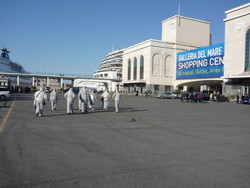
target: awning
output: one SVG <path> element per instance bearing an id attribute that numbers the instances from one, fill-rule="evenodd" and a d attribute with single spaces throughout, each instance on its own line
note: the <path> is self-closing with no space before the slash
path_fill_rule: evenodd
<path id="1" fill-rule="evenodd" d="M 135 87 L 133 86 L 144 87 L 146 85 L 146 81 L 132 81 L 130 82 L 122 82 L 123 86 L 126 87 Z"/>

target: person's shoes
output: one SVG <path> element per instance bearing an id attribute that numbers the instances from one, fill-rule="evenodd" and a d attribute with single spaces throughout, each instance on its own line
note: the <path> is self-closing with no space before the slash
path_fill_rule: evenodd
<path id="1" fill-rule="evenodd" d="M 35 115 L 37 118 L 38 114 L 38 113 L 36 113 Z"/>

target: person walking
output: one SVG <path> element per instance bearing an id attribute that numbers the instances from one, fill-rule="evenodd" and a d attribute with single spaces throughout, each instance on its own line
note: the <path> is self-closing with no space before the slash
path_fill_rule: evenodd
<path id="1" fill-rule="evenodd" d="M 86 87 L 85 87 L 81 89 L 79 93 L 79 97 L 81 102 L 81 109 L 82 113 L 87 113 L 88 111 L 88 97 L 89 99 L 88 93 Z"/>
<path id="2" fill-rule="evenodd" d="M 93 112 L 94 108 L 94 107 L 97 101 L 96 96 L 93 90 L 90 90 L 90 92 L 89 96 L 90 94 L 89 98 L 90 102 L 90 106 L 89 106 L 92 110 Z"/>
<path id="3" fill-rule="evenodd" d="M 209 96 L 210 100 L 209 98 L 209 102 L 213 102 L 213 93 L 211 92 Z"/>
<path id="4" fill-rule="evenodd" d="M 103 92 L 100 94 L 99 100 L 100 98 L 101 104 L 101 108 L 103 111 L 104 107 L 104 97 L 102 96 Z"/>
<path id="5" fill-rule="evenodd" d="M 121 96 L 117 88 L 116 91 L 113 95 L 112 98 L 115 103 L 115 112 L 118 113 L 119 109 L 120 100 Z"/>
<path id="6" fill-rule="evenodd" d="M 75 95 L 72 88 L 70 88 L 64 95 L 65 99 L 66 97 L 67 103 L 67 114 L 72 114 L 74 111 L 73 106 Z"/>
<path id="7" fill-rule="evenodd" d="M 39 91 L 35 92 L 34 97 L 35 98 L 34 101 L 36 108 L 36 114 L 34 115 L 38 116 L 38 114 L 41 118 L 43 115 L 43 107 L 45 104 L 45 100 L 48 100 L 47 94 L 44 91 L 43 87 L 41 87 Z"/>
<path id="8" fill-rule="evenodd" d="M 82 89 L 83 88 L 79 88 L 78 93 L 78 103 L 79 111 L 82 111 L 82 107 L 81 109 L 82 106 L 82 103 L 80 97 L 80 92 Z"/>
<path id="9" fill-rule="evenodd" d="M 217 99 L 217 102 L 220 102 L 220 92 L 217 92 L 217 97 L 216 95 Z"/>
<path id="10" fill-rule="evenodd" d="M 107 92 L 106 88 L 101 96 L 103 97 L 104 105 L 103 110 L 106 111 L 107 111 L 109 104 L 109 99 L 110 95 L 108 91 Z"/>
<path id="11" fill-rule="evenodd" d="M 55 88 L 54 88 L 50 94 L 51 107 L 52 111 L 55 110 L 56 110 L 57 103 L 58 99 L 58 94 Z"/>
<path id="12" fill-rule="evenodd" d="M 202 90 L 199 94 L 199 98 L 198 96 L 199 100 L 199 102 L 202 103 L 203 101 L 203 95 Z"/>

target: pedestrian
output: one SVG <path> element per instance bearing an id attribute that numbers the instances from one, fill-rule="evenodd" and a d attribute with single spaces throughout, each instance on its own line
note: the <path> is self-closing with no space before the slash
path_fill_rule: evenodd
<path id="1" fill-rule="evenodd" d="M 104 104 L 103 109 L 105 111 L 107 111 L 109 104 L 109 99 L 110 95 L 108 91 L 105 89 L 102 95 L 103 97 Z"/>
<path id="2" fill-rule="evenodd" d="M 80 92 L 82 88 L 79 88 L 78 93 L 78 103 L 79 111 L 82 111 L 82 107 L 81 109 L 82 106 L 82 103 L 80 97 Z"/>
<path id="3" fill-rule="evenodd" d="M 82 113 L 87 113 L 88 111 L 88 97 L 89 99 L 88 93 L 86 87 L 85 87 L 81 89 L 79 93 L 79 97 L 81 102 L 81 109 Z"/>
<path id="4" fill-rule="evenodd" d="M 213 93 L 211 92 L 209 96 L 209 102 L 213 102 Z"/>
<path id="5" fill-rule="evenodd" d="M 198 100 L 198 94 L 195 90 L 194 95 L 194 102 L 196 103 Z"/>
<path id="6" fill-rule="evenodd" d="M 239 104 L 239 95 L 237 94 L 236 98 L 237 96 L 237 104 Z"/>
<path id="7" fill-rule="evenodd" d="M 189 93 L 187 91 L 185 95 L 186 101 L 187 102 L 189 102 Z"/>
<path id="8" fill-rule="evenodd" d="M 36 112 L 35 115 L 38 116 L 38 114 L 41 118 L 43 115 L 43 107 L 45 104 L 45 100 L 48 100 L 47 94 L 44 91 L 43 87 L 41 87 L 39 91 L 35 92 L 34 97 L 35 99 L 34 100 L 36 108 Z"/>
<path id="9" fill-rule="evenodd" d="M 113 95 L 112 98 L 115 103 L 115 112 L 118 113 L 119 109 L 120 100 L 121 96 L 117 88 L 116 91 Z"/>
<path id="10" fill-rule="evenodd" d="M 214 98 L 213 101 L 216 102 L 217 101 L 217 97 L 216 92 L 215 90 L 213 94 Z"/>
<path id="11" fill-rule="evenodd" d="M 193 103 L 194 103 L 194 94 L 192 92 L 189 97 L 190 98 L 190 102 Z"/>
<path id="12" fill-rule="evenodd" d="M 200 92 L 198 98 L 199 98 L 199 102 L 203 102 L 203 94 L 204 93 Z"/>
<path id="13" fill-rule="evenodd" d="M 89 106 L 92 110 L 93 112 L 94 108 L 94 107 L 97 101 L 96 96 L 93 90 L 91 90 L 89 96 L 90 94 L 89 98 L 90 102 L 90 106 Z"/>
<path id="14" fill-rule="evenodd" d="M 135 96 L 139 96 L 139 92 L 136 88 L 136 92 Z"/>
<path id="15" fill-rule="evenodd" d="M 66 97 L 67 103 L 67 114 L 72 114 L 74 111 L 73 105 L 74 101 L 75 95 L 72 88 L 70 88 L 64 95 L 65 99 Z"/>
<path id="16" fill-rule="evenodd" d="M 55 110 L 56 110 L 57 103 L 58 99 L 58 94 L 55 88 L 54 88 L 50 94 L 51 107 L 52 111 Z"/>
<path id="17" fill-rule="evenodd" d="M 185 96 L 185 94 L 182 90 L 181 92 L 181 97 L 180 98 L 181 102 L 184 102 Z"/>
<path id="18" fill-rule="evenodd" d="M 217 92 L 217 97 L 216 95 L 217 101 L 218 102 L 220 102 L 220 92 Z"/>
<path id="19" fill-rule="evenodd" d="M 103 93 L 102 91 L 102 94 L 100 94 L 101 108 L 102 109 L 104 109 L 104 97 L 102 95 Z"/>

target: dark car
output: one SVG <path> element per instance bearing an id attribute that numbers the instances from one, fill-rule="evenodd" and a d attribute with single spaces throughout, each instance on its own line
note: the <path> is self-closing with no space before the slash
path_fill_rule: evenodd
<path id="1" fill-rule="evenodd" d="M 229 98 L 222 95 L 221 95 L 219 99 L 219 102 L 229 102 Z"/>

